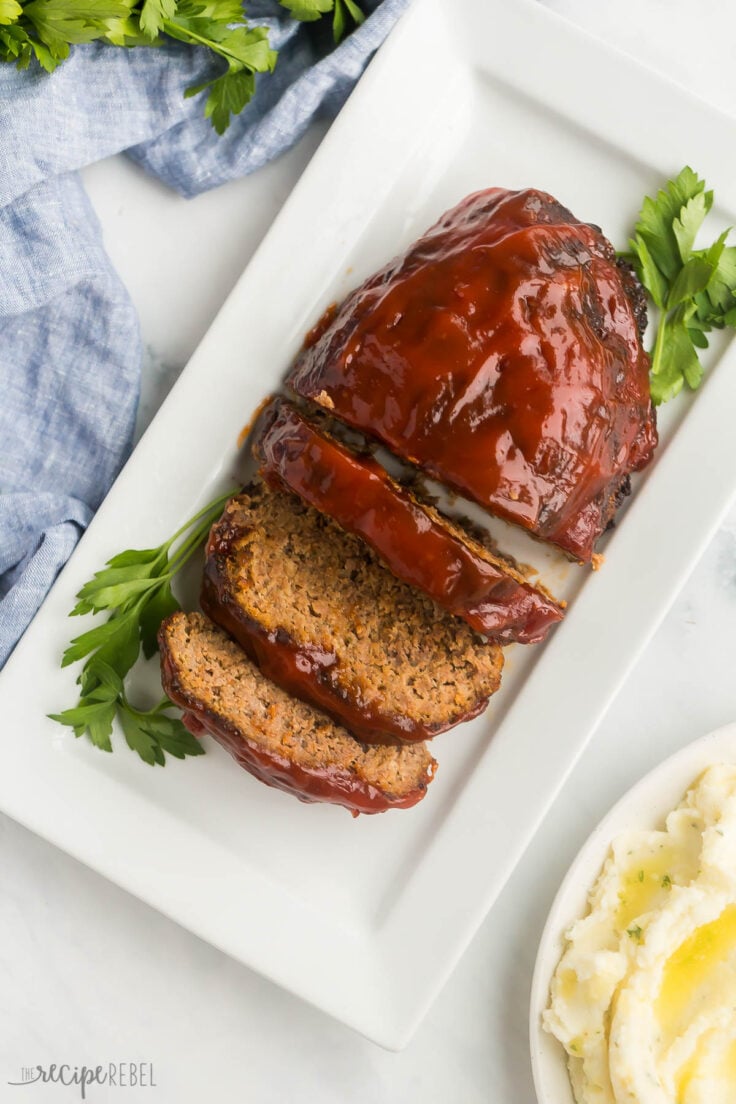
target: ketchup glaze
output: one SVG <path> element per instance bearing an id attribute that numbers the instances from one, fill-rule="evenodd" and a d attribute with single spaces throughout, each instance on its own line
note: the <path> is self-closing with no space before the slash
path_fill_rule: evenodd
<path id="1" fill-rule="evenodd" d="M 254 449 L 262 477 L 273 486 L 292 491 L 310 505 L 332 517 L 342 528 L 361 537 L 378 553 L 395 576 L 429 594 L 441 607 L 467 621 L 474 629 L 498 643 L 532 643 L 543 639 L 550 627 L 563 617 L 560 605 L 518 575 L 465 534 L 443 524 L 440 515 L 420 503 L 411 493 L 395 481 L 372 456 L 354 453 L 283 400 L 277 400 L 264 414 L 263 428 Z"/>
<path id="2" fill-rule="evenodd" d="M 648 464 L 658 439 L 649 390 L 649 360 L 642 346 L 634 279 L 617 265 L 613 248 L 597 228 L 579 221 L 550 195 L 533 189 L 514 192 L 496 188 L 468 196 L 404 253 L 369 279 L 314 328 L 288 380 L 295 392 L 325 408 L 500 517 L 516 523 L 580 561 L 591 561 L 596 541 L 609 522 L 630 474 Z"/>

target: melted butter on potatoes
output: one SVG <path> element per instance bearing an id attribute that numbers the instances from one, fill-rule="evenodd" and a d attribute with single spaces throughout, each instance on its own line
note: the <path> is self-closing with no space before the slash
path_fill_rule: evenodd
<path id="1" fill-rule="evenodd" d="M 736 766 L 714 766 L 704 773 L 679 807 L 668 816 L 665 831 L 632 831 L 619 836 L 590 896 L 590 911 L 567 932 L 566 948 L 553 979 L 544 1025 L 567 1048 L 572 1087 L 577 1104 L 734 1104 L 736 1100 Z"/>

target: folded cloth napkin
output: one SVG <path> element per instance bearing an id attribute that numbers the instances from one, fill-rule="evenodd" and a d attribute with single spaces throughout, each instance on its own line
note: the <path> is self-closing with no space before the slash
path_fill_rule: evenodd
<path id="1" fill-rule="evenodd" d="M 100 228 L 76 170 L 121 150 L 184 196 L 192 196 L 231 179 L 248 174 L 291 146 L 317 114 L 335 114 L 370 58 L 406 6 L 409 0 L 363 0 L 366 21 L 335 49 L 325 24 L 297 24 L 275 0 L 251 0 L 246 7 L 252 22 L 269 26 L 271 44 L 280 54 L 275 73 L 260 77 L 255 97 L 221 138 L 202 115 L 202 98 L 184 99 L 183 90 L 211 73 L 209 54 L 172 42 L 158 49 L 124 50 L 97 43 L 76 47 L 67 61 L 52 75 L 0 65 L 0 667 L 6 660 L 107 491 L 130 450 L 139 391 L 141 344 L 135 310 L 102 247 Z"/>

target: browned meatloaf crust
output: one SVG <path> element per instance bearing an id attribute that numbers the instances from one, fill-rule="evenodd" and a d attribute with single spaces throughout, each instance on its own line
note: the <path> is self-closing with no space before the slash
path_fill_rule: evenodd
<path id="1" fill-rule="evenodd" d="M 649 360 L 641 343 L 642 301 L 633 273 L 620 269 L 612 246 L 597 228 L 577 219 L 551 196 L 534 188 L 516 192 L 495 188 L 469 196 L 446 214 L 410 248 L 371 277 L 315 327 L 289 378 L 293 390 L 352 426 L 382 441 L 387 447 L 497 515 L 560 547 L 575 560 L 591 561 L 597 539 L 609 524 L 631 474 L 649 463 L 658 438 L 649 387 Z"/>
<path id="2" fill-rule="evenodd" d="M 502 652 L 418 591 L 396 579 L 366 544 L 296 497 L 256 482 L 228 503 L 221 519 L 213 527 L 208 541 L 201 606 L 212 619 L 233 635 L 267 676 L 283 688 L 324 711 L 366 743 L 393 743 L 426 739 L 480 713 L 500 684 Z"/>
<path id="3" fill-rule="evenodd" d="M 354 452 L 285 401 L 277 400 L 267 411 L 254 449 L 263 478 L 271 485 L 294 492 L 313 507 L 333 518 L 342 528 L 365 539 L 396 577 L 423 590 L 440 606 L 465 620 L 473 628 L 497 643 L 533 643 L 542 640 L 551 626 L 562 618 L 562 606 L 438 512 L 396 482 L 372 456 Z"/>
<path id="4" fill-rule="evenodd" d="M 245 655 L 239 646 L 201 614 L 176 613 L 163 622 L 159 634 L 163 686 L 170 698 L 184 710 L 184 721 L 196 735 L 207 730 L 257 779 L 308 802 L 326 802 L 344 806 L 354 813 L 377 813 L 392 808 L 408 808 L 423 798 L 437 766 L 423 743 L 398 747 L 365 747 L 327 717 L 271 684 Z"/>

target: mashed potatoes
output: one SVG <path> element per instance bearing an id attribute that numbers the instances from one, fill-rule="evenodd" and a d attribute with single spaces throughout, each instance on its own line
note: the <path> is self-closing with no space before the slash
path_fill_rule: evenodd
<path id="1" fill-rule="evenodd" d="M 544 1016 L 545 1027 L 566 1047 L 575 1100 L 580 1104 L 736 1104 L 736 766 L 715 766 L 704 773 L 679 807 L 668 816 L 665 831 L 633 831 L 618 837 L 590 898 L 590 913 L 568 931 L 566 948 L 553 979 L 549 1007 Z"/>

